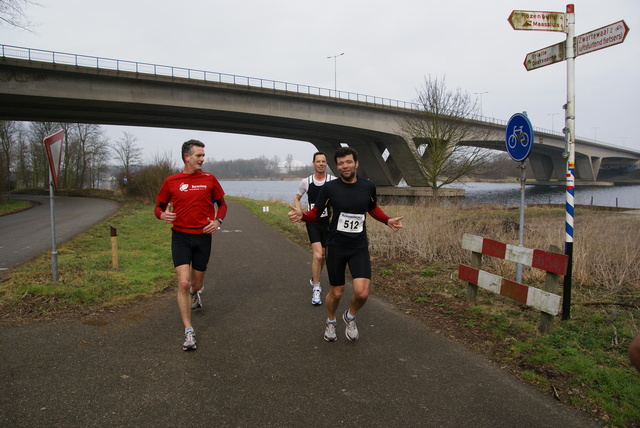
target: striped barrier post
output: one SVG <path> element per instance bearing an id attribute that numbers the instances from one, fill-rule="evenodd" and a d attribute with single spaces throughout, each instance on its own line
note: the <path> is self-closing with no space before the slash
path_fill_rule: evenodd
<path id="1" fill-rule="evenodd" d="M 561 253 L 531 249 L 504 243 L 474 235 L 464 234 L 462 241 L 462 248 L 472 251 L 472 266 L 459 264 L 458 278 L 469 283 L 468 300 L 474 304 L 476 292 L 472 291 L 480 287 L 489 291 L 512 299 L 525 305 L 539 309 L 542 313 L 539 328 L 540 332 L 547 332 L 551 329 L 554 317 L 560 313 L 562 298 L 557 294 L 559 276 L 566 274 L 567 270 L 568 257 Z M 478 261 L 482 255 L 487 255 L 546 271 L 545 290 L 515 282 L 479 269 Z"/>
<path id="2" fill-rule="evenodd" d="M 565 253 L 568 259 L 568 265 L 566 274 L 564 278 L 563 289 L 563 302 L 562 319 L 566 320 L 570 319 L 571 292 L 572 286 L 572 266 L 573 254 L 574 232 L 574 215 L 575 179 L 574 175 L 575 163 L 571 160 L 568 164 L 566 179 L 566 189 L 565 242 Z"/>

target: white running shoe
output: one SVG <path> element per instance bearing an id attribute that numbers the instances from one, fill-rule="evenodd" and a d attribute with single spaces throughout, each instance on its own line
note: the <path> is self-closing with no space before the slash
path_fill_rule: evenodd
<path id="1" fill-rule="evenodd" d="M 320 286 L 318 285 L 314 285 L 313 288 L 312 297 L 311 301 L 312 305 L 321 305 L 322 303 L 322 290 Z"/>
<path id="2" fill-rule="evenodd" d="M 328 342 L 332 342 L 337 340 L 336 330 L 336 326 L 337 322 L 328 322 L 327 320 L 324 336 L 324 340 Z"/>
<path id="3" fill-rule="evenodd" d="M 183 351 L 193 350 L 197 350 L 196 340 L 194 331 L 190 331 L 185 333 L 185 340 L 183 344 Z"/>
<path id="4" fill-rule="evenodd" d="M 192 310 L 203 307 L 201 300 L 201 297 L 200 292 L 198 292 L 194 294 L 191 294 L 191 308 Z"/>
<path id="5" fill-rule="evenodd" d="M 347 318 L 348 308 L 343 314 L 343 319 L 346 325 L 345 334 L 348 340 L 351 341 L 356 341 L 359 337 L 357 326 L 355 321 L 355 317 L 352 321 Z"/>

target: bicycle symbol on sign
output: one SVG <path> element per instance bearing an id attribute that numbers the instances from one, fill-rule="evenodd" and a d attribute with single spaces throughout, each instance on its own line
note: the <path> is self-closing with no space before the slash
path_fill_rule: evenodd
<path id="1" fill-rule="evenodd" d="M 523 126 L 514 126 L 512 134 L 508 137 L 508 144 L 509 148 L 514 149 L 519 142 L 525 149 L 529 145 L 529 135 L 522 130 Z"/>

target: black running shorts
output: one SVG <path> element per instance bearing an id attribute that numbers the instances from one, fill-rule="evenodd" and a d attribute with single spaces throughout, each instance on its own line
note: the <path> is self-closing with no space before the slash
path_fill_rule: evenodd
<path id="1" fill-rule="evenodd" d="M 331 286 L 344 286 L 346 281 L 345 276 L 346 267 L 348 264 L 352 278 L 362 278 L 371 279 L 371 265 L 368 247 L 354 249 L 336 246 L 328 246 L 326 253 L 326 264 L 329 281 Z"/>
<path id="2" fill-rule="evenodd" d="M 206 271 L 211 252 L 212 238 L 212 234 L 190 234 L 173 230 L 172 233 L 172 255 L 174 267 L 187 264 L 191 264 L 192 269 L 199 271 Z"/>
<path id="3" fill-rule="evenodd" d="M 321 242 L 322 247 L 326 247 L 326 242 L 329 229 L 329 225 L 328 221 L 318 220 L 320 221 L 310 223 L 306 223 L 306 226 L 309 238 L 310 243 Z"/>

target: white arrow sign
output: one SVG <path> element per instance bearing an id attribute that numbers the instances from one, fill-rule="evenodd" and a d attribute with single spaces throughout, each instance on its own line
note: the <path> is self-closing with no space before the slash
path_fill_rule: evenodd
<path id="1" fill-rule="evenodd" d="M 560 43 L 532 52 L 526 55 L 524 63 L 525 68 L 529 71 L 555 63 L 563 61 L 566 59 L 565 52 L 565 42 L 560 42 Z"/>
<path id="2" fill-rule="evenodd" d="M 576 55 L 581 55 L 592 52 L 621 43 L 625 40 L 629 28 L 623 20 L 578 36 L 576 38 Z"/>

